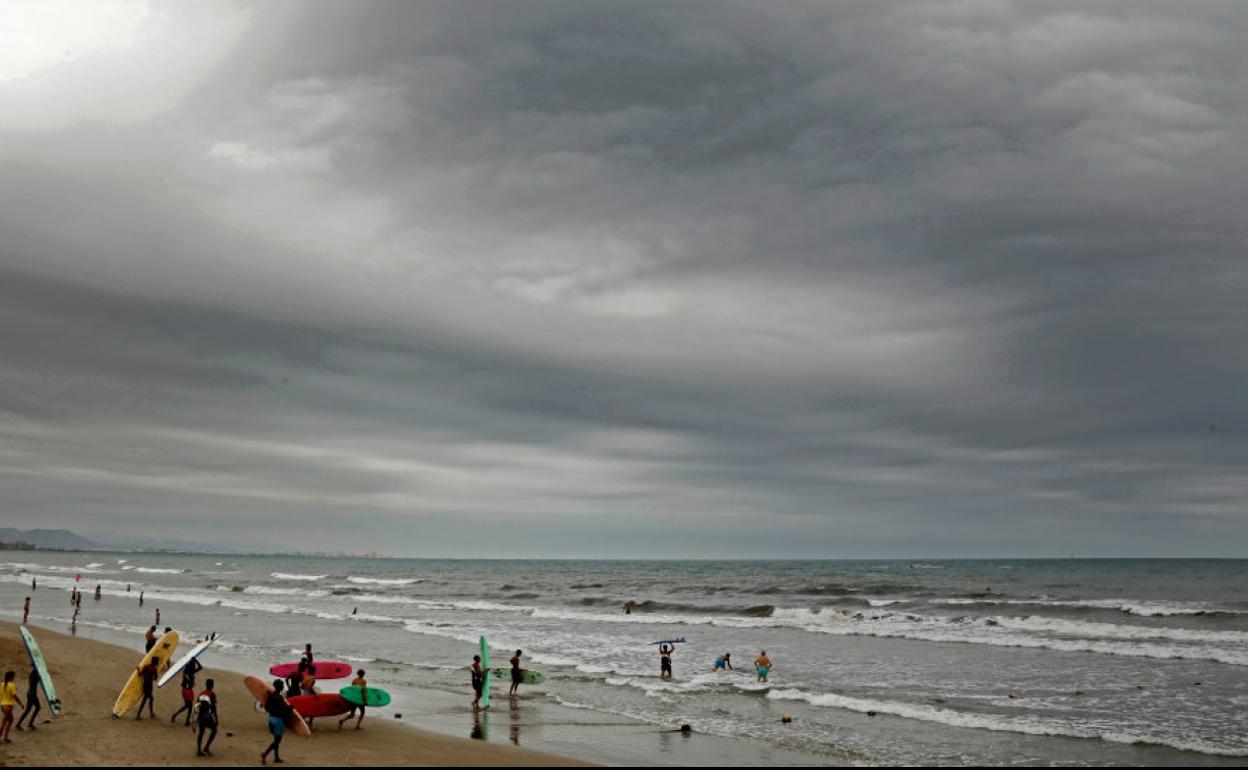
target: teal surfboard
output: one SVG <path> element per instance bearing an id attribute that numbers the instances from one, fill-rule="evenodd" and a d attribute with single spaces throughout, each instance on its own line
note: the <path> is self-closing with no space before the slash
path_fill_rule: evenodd
<path id="1" fill-rule="evenodd" d="M 480 638 L 480 651 L 481 665 L 483 672 L 483 691 L 480 700 L 480 704 L 481 708 L 488 708 L 490 703 L 491 685 L 490 658 L 490 649 L 486 639 L 483 634 Z"/>
<path id="2" fill-rule="evenodd" d="M 40 676 L 40 684 L 53 715 L 59 715 L 61 708 L 61 704 L 57 695 L 46 661 L 38 644 L 28 629 L 24 626 L 20 626 L 19 631 L 31 660 L 32 665 L 38 672 Z"/>
<path id="3" fill-rule="evenodd" d="M 348 702 L 358 706 L 381 707 L 389 705 L 391 701 L 391 697 L 388 692 L 374 687 L 362 687 L 353 685 L 344 687 L 339 690 L 339 695 Z"/>
<path id="4" fill-rule="evenodd" d="M 528 669 L 521 669 L 521 683 L 535 685 L 544 683 L 544 675 L 539 672 Z M 511 682 L 511 671 L 510 667 L 493 669 L 493 674 L 498 677 L 501 681 Z"/>

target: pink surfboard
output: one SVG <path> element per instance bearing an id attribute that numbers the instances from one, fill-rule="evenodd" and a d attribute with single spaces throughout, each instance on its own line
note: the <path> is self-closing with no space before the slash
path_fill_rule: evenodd
<path id="1" fill-rule="evenodd" d="M 353 674 L 354 670 L 351 664 L 331 661 L 315 661 L 312 665 L 316 668 L 315 675 L 316 679 L 323 680 L 347 678 Z M 298 670 L 299 663 L 276 664 L 270 668 L 270 674 L 276 677 L 284 678 L 294 673 Z"/>
<path id="2" fill-rule="evenodd" d="M 244 677 L 244 685 L 260 705 L 265 703 L 274 690 L 270 684 L 254 676 Z M 311 730 L 298 710 L 292 707 L 292 714 L 289 727 L 302 737 L 311 737 Z"/>

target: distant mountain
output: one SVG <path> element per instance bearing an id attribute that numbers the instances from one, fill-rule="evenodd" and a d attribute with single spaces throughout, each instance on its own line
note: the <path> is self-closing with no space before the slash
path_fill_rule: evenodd
<path id="1" fill-rule="evenodd" d="M 38 548 L 75 550 L 91 548 L 97 546 L 94 542 L 71 531 L 62 529 L 42 529 L 22 530 L 10 528 L 0 528 L 0 543 L 28 543 Z"/>

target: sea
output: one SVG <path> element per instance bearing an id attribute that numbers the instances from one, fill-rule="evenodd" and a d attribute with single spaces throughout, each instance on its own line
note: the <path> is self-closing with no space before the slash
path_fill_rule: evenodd
<path id="1" fill-rule="evenodd" d="M 207 665 L 264 675 L 269 664 L 293 661 L 308 642 L 321 660 L 344 660 L 366 670 L 370 683 L 393 693 L 393 706 L 369 715 L 463 736 L 522 745 L 608 764 L 739 765 L 1244 765 L 1248 756 L 1248 560 L 1195 560 L 517 561 L 0 551 L 0 618 L 20 620 L 23 597 L 33 595 L 32 625 L 67 632 L 73 619 L 67 592 L 76 584 L 85 595 L 74 633 L 142 648 L 142 634 L 159 608 L 162 622 L 191 637 L 219 634 L 204 660 Z M 485 635 L 496 665 L 522 649 L 524 665 L 546 675 L 541 686 L 525 686 L 513 701 L 500 686 L 488 713 L 473 713 L 467 667 Z M 682 639 L 673 656 L 674 678 L 660 681 L 657 640 Z M 759 682 L 751 662 L 764 649 L 773 662 L 768 682 Z M 714 672 L 713 660 L 729 652 L 734 670 Z"/>

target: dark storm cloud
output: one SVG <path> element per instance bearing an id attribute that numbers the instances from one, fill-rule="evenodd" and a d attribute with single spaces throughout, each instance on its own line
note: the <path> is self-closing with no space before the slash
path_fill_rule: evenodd
<path id="1" fill-rule="evenodd" d="M 1248 18 L 1235 4 L 743 4 L 725 3 L 477 3 L 203 4 L 115 14 L 91 31 L 73 60 L 0 59 L 0 253 L 0 472 L 6 520 L 266 546 L 339 546 L 405 553 L 475 553 L 462 543 L 481 527 L 510 528 L 524 553 L 566 555 L 774 555 L 1142 553 L 1239 553 L 1246 531 L 1244 302 L 1246 58 L 1237 44 Z"/>

